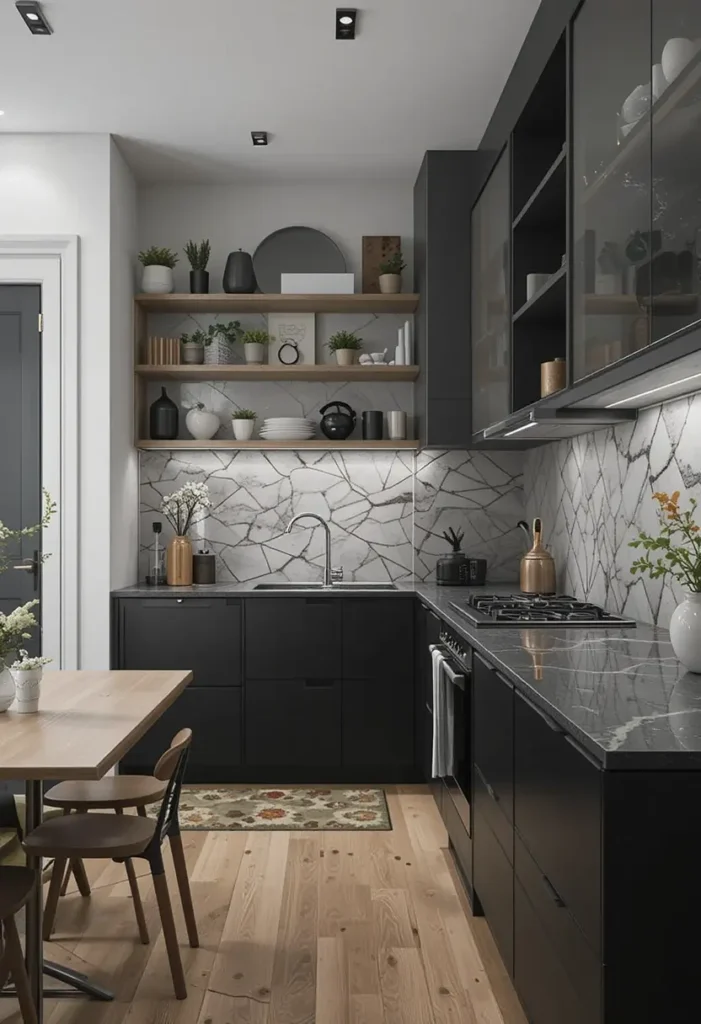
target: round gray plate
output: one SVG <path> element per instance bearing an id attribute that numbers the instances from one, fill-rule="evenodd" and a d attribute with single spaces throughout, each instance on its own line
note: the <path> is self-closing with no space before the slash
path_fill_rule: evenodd
<path id="1" fill-rule="evenodd" d="M 266 293 L 281 293 L 281 273 L 342 273 L 346 271 L 346 262 L 341 250 L 330 238 L 320 231 L 306 227 L 297 226 L 281 229 L 269 235 L 260 243 L 253 256 L 254 270 L 259 289 Z"/>

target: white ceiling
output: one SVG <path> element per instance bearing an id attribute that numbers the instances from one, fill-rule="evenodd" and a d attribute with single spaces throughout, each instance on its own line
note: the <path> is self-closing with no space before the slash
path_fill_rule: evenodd
<path id="1" fill-rule="evenodd" d="M 138 178 L 147 181 L 228 181 L 237 179 L 381 176 L 413 178 L 425 149 L 477 147 L 540 0 L 367 0 L 360 4 L 359 31 L 355 42 L 337 42 L 334 37 L 335 0 L 47 0 L 43 8 L 54 30 L 53 37 L 32 37 L 14 7 L 14 0 L 0 0 L 0 103 L 2 132 L 112 132 L 121 138 L 122 147 Z M 271 145 L 253 149 L 250 130 L 270 131 Z"/>

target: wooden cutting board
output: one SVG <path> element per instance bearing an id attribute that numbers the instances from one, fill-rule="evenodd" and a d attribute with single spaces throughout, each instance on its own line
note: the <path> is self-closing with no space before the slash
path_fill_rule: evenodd
<path id="1" fill-rule="evenodd" d="M 379 293 L 379 263 L 401 250 L 401 236 L 362 236 L 362 293 Z"/>

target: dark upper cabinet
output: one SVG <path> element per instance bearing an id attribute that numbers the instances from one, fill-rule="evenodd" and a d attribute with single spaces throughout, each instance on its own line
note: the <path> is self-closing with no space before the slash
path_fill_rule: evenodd
<path id="1" fill-rule="evenodd" d="M 653 220 L 651 189 L 651 144 L 650 89 L 652 58 L 650 25 L 652 0 L 585 0 L 572 25 L 572 122 L 571 129 L 573 248 L 572 312 L 573 316 L 572 356 L 574 382 L 648 346 L 651 337 L 650 299 L 654 286 L 650 279 L 660 241 L 659 227 Z"/>
<path id="2" fill-rule="evenodd" d="M 245 679 L 332 679 L 341 677 L 341 601 L 335 597 L 310 596 L 285 598 L 269 597 L 251 599 L 246 602 L 246 627 Z"/>
<path id="3" fill-rule="evenodd" d="M 427 151 L 414 188 L 414 244 L 415 290 L 421 297 L 415 319 L 416 361 L 421 369 L 415 392 L 415 407 L 420 439 L 425 445 L 443 447 L 465 446 L 471 437 L 471 363 L 470 356 L 471 312 L 470 278 L 471 274 L 470 212 L 488 163 L 486 153 L 463 151 Z"/>
<path id="4" fill-rule="evenodd" d="M 509 163 L 510 152 L 508 146 L 497 161 L 483 190 L 472 210 L 470 235 L 472 256 L 471 266 L 472 431 L 476 432 L 506 418 L 510 411 L 511 335 L 510 261 L 511 216 Z"/>

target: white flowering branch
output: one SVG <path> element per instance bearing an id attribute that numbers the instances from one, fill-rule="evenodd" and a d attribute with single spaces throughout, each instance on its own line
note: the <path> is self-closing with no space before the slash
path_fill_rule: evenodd
<path id="1" fill-rule="evenodd" d="M 19 543 L 22 539 L 34 536 L 48 525 L 57 508 L 48 491 L 44 490 L 44 511 L 40 522 L 32 526 L 12 530 L 0 520 L 0 574 L 9 568 L 10 560 L 6 550 L 10 545 Z M 41 562 L 45 561 L 50 555 L 41 555 Z"/>
<path id="2" fill-rule="evenodd" d="M 206 484 L 188 482 L 183 487 L 162 499 L 160 510 L 178 536 L 185 536 L 197 515 L 212 507 L 212 502 L 209 495 L 209 490 Z"/>
<path id="3" fill-rule="evenodd" d="M 18 653 L 18 659 L 9 667 L 13 670 L 18 671 L 26 671 L 38 669 L 51 662 L 53 660 L 48 657 L 30 657 L 26 650 L 20 649 Z"/>
<path id="4" fill-rule="evenodd" d="M 17 651 L 21 646 L 21 641 L 31 639 L 31 633 L 28 631 L 37 626 L 37 621 L 31 609 L 39 604 L 39 600 L 35 599 L 22 606 L 18 607 L 8 614 L 0 613 L 0 661 L 5 660 L 7 656 Z"/>

